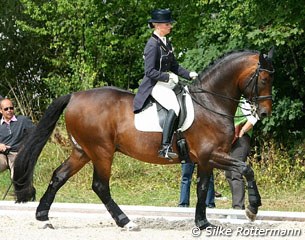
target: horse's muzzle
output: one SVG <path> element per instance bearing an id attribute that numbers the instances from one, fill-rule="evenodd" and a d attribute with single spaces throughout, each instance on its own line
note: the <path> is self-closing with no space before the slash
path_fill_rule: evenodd
<path id="1" fill-rule="evenodd" d="M 263 107 L 259 109 L 258 114 L 260 119 L 262 119 L 266 117 L 269 117 L 271 114 L 271 108 L 270 110 L 264 107 Z"/>

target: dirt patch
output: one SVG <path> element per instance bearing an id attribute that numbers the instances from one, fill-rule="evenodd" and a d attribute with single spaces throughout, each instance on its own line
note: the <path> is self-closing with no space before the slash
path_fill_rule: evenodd
<path id="1" fill-rule="evenodd" d="M 144 217 L 132 219 L 134 222 L 140 226 L 141 230 L 136 232 L 132 232 L 126 231 L 116 226 L 112 220 L 102 220 L 97 217 L 87 217 L 67 216 L 50 218 L 55 229 L 39 229 L 34 216 L 16 214 L 11 216 L 1 215 L 0 218 L 1 240 L 22 240 L 26 239 L 37 240 L 57 240 L 61 239 L 70 240 L 80 240 L 103 239 L 112 240 L 116 239 L 125 240 L 138 240 L 142 239 L 149 240 L 164 239 L 168 240 L 191 239 L 205 239 L 210 236 L 212 240 L 227 239 L 245 239 L 249 240 L 256 239 L 279 239 L 284 240 L 305 239 L 305 222 L 263 222 L 238 224 L 228 223 L 222 223 L 211 219 L 211 223 L 216 224 L 218 228 L 208 231 L 199 232 L 194 230 L 194 223 L 191 219 L 170 221 L 163 218 L 148 218 Z M 293 236 L 293 230 L 295 233 Z"/>

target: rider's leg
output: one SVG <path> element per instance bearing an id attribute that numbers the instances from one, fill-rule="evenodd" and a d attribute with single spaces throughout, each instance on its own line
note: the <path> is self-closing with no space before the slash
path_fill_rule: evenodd
<path id="1" fill-rule="evenodd" d="M 174 130 L 174 125 L 180 110 L 178 102 L 175 94 L 167 83 L 162 82 L 158 82 L 153 89 L 151 95 L 164 107 L 168 110 L 168 113 L 164 123 L 163 129 L 163 133 L 162 138 L 161 147 L 159 151 L 159 156 L 162 157 L 170 159 L 175 158 L 179 157 L 178 156 L 177 154 L 173 152 L 171 145 L 173 135 L 175 128 Z"/>
<path id="2" fill-rule="evenodd" d="M 173 135 L 174 131 L 174 124 L 177 118 L 177 116 L 174 111 L 175 110 L 170 109 L 165 120 L 163 128 L 163 133 L 162 138 L 161 147 L 159 150 L 159 156 L 165 158 L 171 159 L 173 158 L 177 158 L 178 156 L 177 154 L 173 152 L 171 145 Z"/>

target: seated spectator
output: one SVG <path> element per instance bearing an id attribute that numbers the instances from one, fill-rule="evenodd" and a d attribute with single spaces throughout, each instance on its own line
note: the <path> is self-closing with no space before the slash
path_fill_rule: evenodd
<path id="1" fill-rule="evenodd" d="M 2 115 L 0 123 L 0 172 L 4 171 L 9 168 L 11 175 L 11 180 L 13 177 L 13 171 L 15 158 L 21 146 L 22 141 L 27 133 L 35 126 L 28 117 L 20 115 L 15 117 L 14 106 L 11 100 L 7 98 L 3 98 L 5 99 L 0 100 L 0 111 Z"/>

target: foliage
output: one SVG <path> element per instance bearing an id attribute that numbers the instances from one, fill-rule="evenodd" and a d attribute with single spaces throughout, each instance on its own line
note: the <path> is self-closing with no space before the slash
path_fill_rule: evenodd
<path id="1" fill-rule="evenodd" d="M 186 53 L 184 64 L 189 67 L 200 71 L 212 61 L 216 59 L 221 55 L 229 51 L 237 49 L 255 49 L 266 53 L 271 46 L 276 46 L 276 53 L 274 61 L 275 70 L 273 115 L 270 119 L 264 120 L 264 127 L 263 128 L 264 136 L 269 135 L 281 141 L 289 139 L 288 137 L 303 130 L 304 114 L 304 92 L 305 68 L 303 63 L 305 62 L 304 41 L 304 30 L 303 26 L 305 21 L 303 4 L 297 1 L 270 1 L 266 2 L 251 0 L 244 1 L 240 0 L 226 1 L 221 0 L 209 1 L 202 0 L 197 2 L 202 14 L 200 29 L 195 33 L 196 45 Z"/>
<path id="2" fill-rule="evenodd" d="M 299 183 L 305 180 L 305 174 L 304 176 L 305 168 L 303 156 L 297 155 L 296 154 L 290 155 L 290 153 L 286 151 L 285 147 L 281 146 L 280 147 L 273 141 L 265 141 L 262 146 L 260 150 L 262 155 L 260 161 L 255 161 L 252 159 L 252 163 L 255 171 L 257 171 L 260 173 L 258 177 L 262 183 L 266 181 L 270 183 L 277 184 L 281 184 L 283 189 L 292 188 L 296 190 L 299 186 Z M 280 190 L 278 188 L 274 188 L 275 192 Z"/>
<path id="3" fill-rule="evenodd" d="M 290 136 L 294 135 L 299 136 L 301 132 L 296 128 L 295 124 L 296 120 L 302 119 L 304 116 L 304 110 L 303 112 L 304 107 L 303 102 L 300 101 L 300 99 L 292 99 L 286 96 L 277 101 L 273 106 L 273 113 L 271 117 L 262 120 L 263 124 L 262 130 L 263 132 L 272 134 L 273 137 L 280 139 L 284 139 Z M 284 129 L 283 126 L 287 126 Z"/>
<path id="4" fill-rule="evenodd" d="M 142 18 L 136 5 L 130 4 L 128 8 L 122 7 L 126 5 L 125 3 L 117 4 L 91 0 L 85 1 L 72 1 L 62 0 L 33 4 L 33 1 L 24 0 L 23 3 L 26 8 L 26 13 L 37 21 L 41 22 L 41 27 L 33 26 L 25 22 L 19 23 L 19 26 L 25 30 L 29 30 L 40 35 L 48 35 L 50 40 L 47 47 L 50 49 L 50 54 L 44 58 L 53 68 L 43 80 L 49 87 L 55 96 L 99 86 L 108 85 L 116 85 L 122 87 L 126 87 L 126 76 L 132 76 L 133 60 L 138 55 L 134 55 L 133 49 L 137 47 L 134 43 L 133 37 L 140 35 L 131 30 L 134 24 L 133 21 L 137 21 Z M 133 28 L 141 34 L 141 29 Z M 138 18 L 133 18 L 136 14 Z M 125 66 L 121 69 L 119 66 Z M 129 67 L 125 64 L 128 63 Z"/>
<path id="5" fill-rule="evenodd" d="M 48 90 L 44 83 L 40 81 L 41 77 L 41 72 L 43 68 L 43 59 L 45 52 L 44 44 L 45 38 L 39 38 L 30 32 L 21 31 L 17 24 L 17 19 L 32 22 L 34 21 L 32 19 L 24 15 L 22 6 L 17 1 L 1 0 L 0 17 L 0 47 L 1 51 L 0 64 L 1 69 L 0 76 L 0 91 L 1 95 L 10 97 L 15 99 L 16 105 L 23 114 L 30 115 L 35 119 L 37 114 L 36 110 L 40 111 L 45 108 L 40 99 L 42 95 L 44 99 L 49 97 Z"/>

